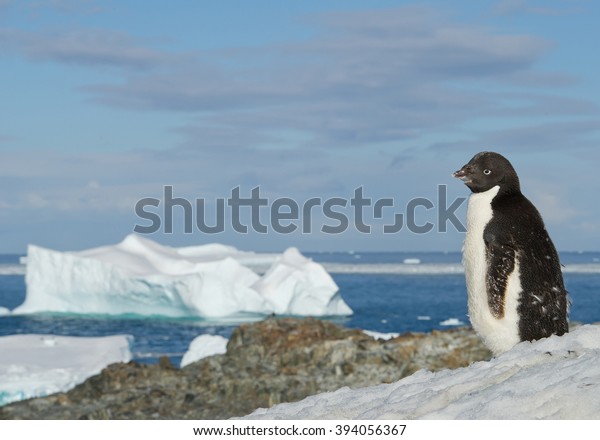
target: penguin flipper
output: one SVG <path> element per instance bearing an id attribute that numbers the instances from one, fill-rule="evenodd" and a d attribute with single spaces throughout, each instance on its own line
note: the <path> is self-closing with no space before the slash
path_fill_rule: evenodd
<path id="1" fill-rule="evenodd" d="M 505 295 L 510 275 L 514 272 L 516 253 L 514 247 L 510 245 L 510 241 L 502 241 L 494 234 L 487 232 L 483 234 L 486 248 L 487 269 L 486 284 L 488 303 L 491 313 L 495 318 L 500 319 L 504 317 L 505 307 Z"/>

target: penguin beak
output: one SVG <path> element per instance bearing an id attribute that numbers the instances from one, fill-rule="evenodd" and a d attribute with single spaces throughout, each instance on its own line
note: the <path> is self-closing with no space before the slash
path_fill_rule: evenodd
<path id="1" fill-rule="evenodd" d="M 471 180 L 470 178 L 471 174 L 469 169 L 465 166 L 451 175 L 454 177 L 460 179 L 464 182 L 467 183 Z"/>

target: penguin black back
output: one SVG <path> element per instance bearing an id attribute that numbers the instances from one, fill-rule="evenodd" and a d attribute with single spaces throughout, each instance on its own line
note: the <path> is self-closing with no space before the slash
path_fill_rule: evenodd
<path id="1" fill-rule="evenodd" d="M 473 261 L 465 261 L 470 299 L 469 303 L 470 315 L 480 321 L 481 311 L 472 310 L 471 296 L 486 295 L 491 320 L 501 323 L 507 311 L 509 285 L 516 283 L 510 279 L 515 271 L 520 286 L 515 303 L 518 322 L 518 339 L 522 341 L 540 339 L 554 334 L 561 335 L 568 331 L 567 315 L 568 311 L 567 293 L 565 289 L 558 254 L 548 234 L 541 216 L 536 208 L 521 192 L 519 180 L 516 172 L 508 160 L 498 153 L 485 152 L 475 155 L 472 160 L 453 175 L 464 181 L 476 197 L 488 197 L 491 208 L 470 243 L 476 243 L 479 238 L 483 240 L 481 258 L 485 259 L 485 273 L 477 275 L 478 269 L 470 269 L 469 264 L 473 267 Z M 489 333 L 500 325 L 495 323 L 491 326 L 480 325 L 481 333 Z M 485 277 L 485 281 L 469 283 L 469 278 Z M 495 336 L 482 334 L 483 338 L 493 340 Z M 469 212 L 470 217 L 477 218 L 478 212 Z M 473 326 L 478 330 L 472 317 Z M 473 210 L 470 202 L 469 211 Z M 485 289 L 485 293 L 477 291 Z"/>
<path id="2" fill-rule="evenodd" d="M 490 243 L 490 258 L 494 261 L 494 254 L 501 250 L 500 255 L 513 253 L 520 262 L 520 282 L 523 290 L 518 308 L 519 322 L 519 334 L 522 340 L 535 340 L 555 334 L 560 335 L 568 332 L 567 313 L 568 306 L 567 293 L 565 288 L 558 254 L 550 238 L 540 214 L 533 204 L 520 193 L 499 195 L 491 202 L 494 216 L 485 229 L 484 235 Z"/>

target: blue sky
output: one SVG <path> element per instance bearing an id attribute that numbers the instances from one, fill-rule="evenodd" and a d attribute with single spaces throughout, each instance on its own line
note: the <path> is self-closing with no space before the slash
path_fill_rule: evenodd
<path id="1" fill-rule="evenodd" d="M 164 185 L 173 185 L 175 196 L 205 199 L 209 213 L 215 199 L 228 196 L 237 185 L 245 197 L 256 185 L 267 198 L 289 197 L 301 203 L 310 197 L 349 197 L 361 185 L 367 198 L 394 198 L 394 212 L 404 212 L 407 203 L 418 196 L 436 200 L 437 185 L 448 185 L 449 201 L 469 195 L 466 187 L 449 176 L 480 150 L 496 150 L 509 158 L 519 173 L 524 193 L 537 205 L 559 250 L 597 250 L 600 237 L 600 179 L 596 168 L 600 161 L 600 59 L 597 55 L 599 3 L 589 0 L 515 0 L 439 2 L 364 1 L 288 2 L 252 1 L 196 2 L 58 0 L 0 1 L 0 253 L 24 252 L 28 242 L 67 251 L 121 241 L 141 220 L 134 215 L 135 202 L 144 197 L 162 198 Z M 229 228 L 222 234 L 183 234 L 183 219 L 176 215 L 174 234 L 156 233 L 150 238 L 171 245 L 223 242 L 243 249 L 280 250 L 293 244 L 303 250 L 460 250 L 463 234 L 453 230 L 416 235 L 405 229 L 394 235 L 381 234 L 383 221 L 371 219 L 371 235 L 350 229 L 343 234 L 239 234 Z M 416 222 L 435 222 L 435 212 L 422 209 Z M 314 230 L 331 221 L 315 218 Z M 457 213 L 464 219 L 465 203 Z"/>

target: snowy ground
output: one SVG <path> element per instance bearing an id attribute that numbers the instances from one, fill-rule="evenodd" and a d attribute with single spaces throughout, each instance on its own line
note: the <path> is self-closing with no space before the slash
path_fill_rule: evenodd
<path id="1" fill-rule="evenodd" d="M 468 367 L 455 370 L 446 370 L 435 373 L 420 371 L 398 382 L 354 390 L 346 388 L 333 392 L 316 395 L 295 403 L 277 405 L 267 410 L 261 408 L 245 418 L 252 419 L 564 419 L 600 419 L 600 325 L 585 325 L 575 329 L 570 333 L 561 337 L 554 336 L 534 343 L 524 342 L 489 362 L 477 362 Z"/>
<path id="2" fill-rule="evenodd" d="M 130 344 L 130 337 L 125 335 L 101 337 L 71 337 L 47 335 L 13 335 L 0 337 L 0 405 L 28 398 L 48 395 L 57 392 L 69 390 L 89 377 L 98 373 L 109 364 L 117 362 L 127 362 L 131 359 Z"/>

